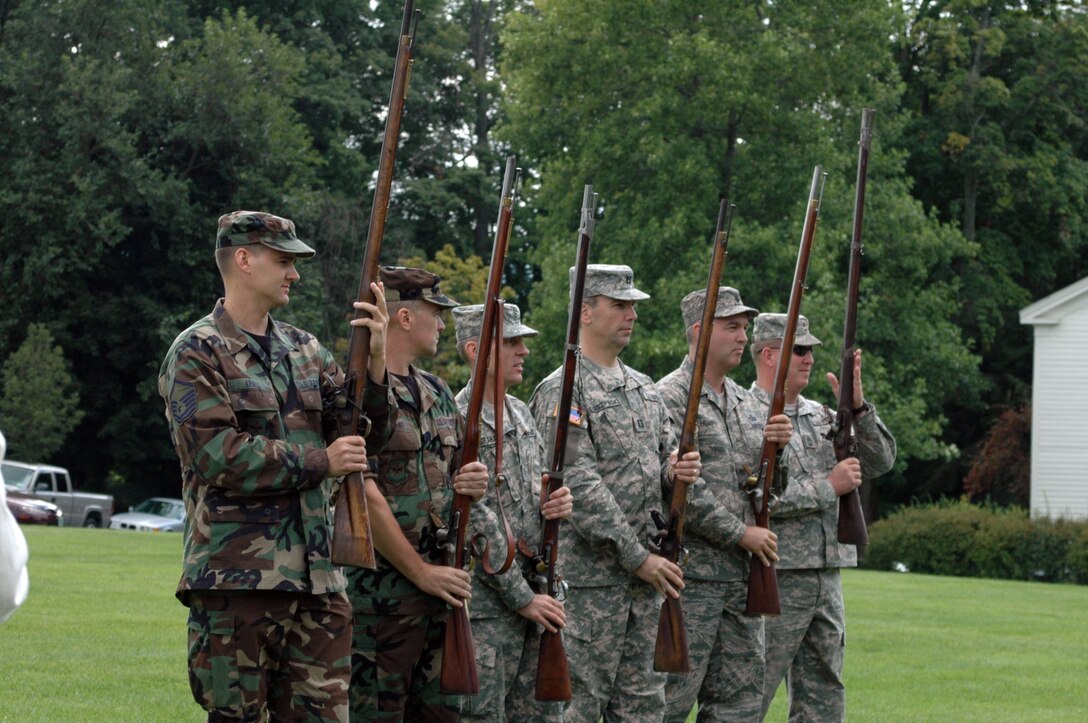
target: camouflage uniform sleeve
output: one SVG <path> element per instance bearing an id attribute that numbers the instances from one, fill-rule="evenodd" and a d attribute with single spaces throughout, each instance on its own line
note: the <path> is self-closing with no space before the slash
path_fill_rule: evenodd
<path id="1" fill-rule="evenodd" d="M 501 519 L 483 499 L 473 504 L 472 511 L 472 525 L 475 535 L 483 535 L 489 543 L 489 563 L 496 569 L 505 561 L 507 541 Z M 476 579 L 482 579 L 487 586 L 495 591 L 505 606 L 512 611 L 517 611 L 532 601 L 534 594 L 523 575 L 515 558 L 510 568 L 500 575 L 478 575 Z M 476 547 L 482 554 L 482 543 Z"/>
<path id="2" fill-rule="evenodd" d="M 380 452 L 392 437 L 395 427 L 398 408 L 395 396 L 390 385 L 368 379 L 362 402 L 362 412 L 371 420 L 371 428 L 365 438 L 368 454 L 376 454 Z"/>
<path id="3" fill-rule="evenodd" d="M 272 494 L 292 489 L 309 489 L 321 483 L 328 472 L 328 456 L 323 446 L 302 444 L 243 431 L 232 405 L 225 378 L 217 366 L 215 356 L 206 340 L 193 339 L 179 347 L 161 383 L 162 392 L 169 401 L 184 393 L 194 399 L 190 412 L 170 415 L 173 438 L 183 463 L 190 462 L 197 475 L 210 485 L 245 494 Z"/>
<path id="4" fill-rule="evenodd" d="M 570 427 L 568 434 L 568 453 L 565 468 L 566 485 L 576 501 L 570 522 L 578 534 L 591 545 L 612 556 L 627 572 L 632 573 L 649 557 L 650 551 L 639 542 L 638 538 L 612 494 L 603 483 L 597 467 L 596 451 L 586 427 L 593 423 L 583 415 L 582 425 Z M 537 388 L 529 405 L 542 436 L 547 436 L 549 423 L 559 398 L 559 385 L 546 382 Z"/>
<path id="5" fill-rule="evenodd" d="M 825 509 L 837 504 L 838 498 L 830 482 L 828 471 L 809 473 L 799 469 L 799 465 L 791 465 L 788 472 L 788 484 L 782 494 L 771 507 L 771 516 L 779 518 L 798 517 Z M 788 465 L 789 455 L 793 452 L 792 448 L 783 458 L 783 466 Z"/>
<path id="6" fill-rule="evenodd" d="M 745 522 L 727 510 L 704 479 L 700 478 L 697 482 L 688 487 L 685 523 L 688 530 L 698 535 L 718 547 L 727 548 L 738 544 L 746 529 Z M 686 394 L 681 396 L 682 390 L 671 384 L 659 384 L 658 388 L 673 425 L 681 431 L 686 411 L 687 401 Z M 708 462 L 703 460 L 704 472 L 707 470 Z"/>
<path id="7" fill-rule="evenodd" d="M 877 413 L 874 407 L 870 406 L 870 411 L 855 422 L 855 429 L 857 436 L 859 458 L 865 478 L 869 479 L 877 477 L 889 471 L 894 464 L 897 452 L 896 441 Z"/>

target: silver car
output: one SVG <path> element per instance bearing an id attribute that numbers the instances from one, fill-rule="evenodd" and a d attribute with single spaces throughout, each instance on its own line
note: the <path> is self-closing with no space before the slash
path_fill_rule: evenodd
<path id="1" fill-rule="evenodd" d="M 113 515 L 109 524 L 110 529 L 132 530 L 162 532 L 178 532 L 184 530 L 185 508 L 182 499 L 154 497 L 143 501 L 128 512 Z"/>

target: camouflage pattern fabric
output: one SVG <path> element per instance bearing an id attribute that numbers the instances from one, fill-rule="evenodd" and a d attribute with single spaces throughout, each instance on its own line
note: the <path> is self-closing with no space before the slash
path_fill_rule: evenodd
<path id="1" fill-rule="evenodd" d="M 429 723 L 454 723 L 459 720 L 458 711 L 462 696 L 441 694 L 439 682 L 446 613 L 423 615 L 376 615 L 355 612 L 352 642 L 350 701 L 350 720 L 356 722 L 385 721 L 425 721 Z"/>
<path id="2" fill-rule="evenodd" d="M 330 503 L 339 483 L 326 477 L 328 462 L 322 430 L 330 422 L 322 410 L 322 396 L 332 390 L 329 377 L 339 384 L 344 376 L 328 352 L 309 333 L 270 319 L 268 353 L 233 321 L 220 300 L 212 313 L 179 335 L 164 359 L 158 381 L 159 394 L 164 398 L 171 437 L 180 459 L 183 497 L 186 508 L 183 573 L 176 592 L 183 601 L 190 590 L 280 590 L 320 594 L 344 590 L 344 577 L 328 558 L 332 515 Z M 369 449 L 378 449 L 389 435 L 392 404 L 386 386 L 371 383 L 367 386 L 363 409 L 375 423 L 367 440 Z"/>
<path id="3" fill-rule="evenodd" d="M 376 555 L 377 569 L 348 568 L 348 593 L 355 615 L 352 655 L 351 719 L 372 720 L 377 709 L 394 721 L 407 710 L 434 711 L 459 708 L 460 696 L 442 696 L 438 690 L 446 606 L 442 600 L 421 591 L 380 554 Z M 409 544 L 429 563 L 442 563 L 442 555 L 436 544 L 436 520 L 445 526 L 453 501 L 452 476 L 460 466 L 460 443 L 463 431 L 457 406 L 449 387 L 439 378 L 409 366 L 409 374 L 420 394 L 419 407 L 404 379 L 390 374 L 391 387 L 399 408 L 393 435 L 379 454 L 369 458 L 378 485 Z M 362 687 L 356 691 L 356 680 Z"/>
<path id="4" fill-rule="evenodd" d="M 274 720 L 347 721 L 348 679 L 350 668 L 350 606 L 343 593 L 315 595 L 266 591 L 244 594 L 199 591 L 190 595 L 188 651 L 191 689 L 195 699 L 208 713 L 208 721 L 259 721 Z"/>
<path id="5" fill-rule="evenodd" d="M 692 669 L 689 675 L 670 675 L 666 687 L 667 721 L 683 721 L 698 698 L 700 720 L 754 720 L 758 716 L 763 694 L 764 646 L 762 617 L 744 615 L 750 555 L 738 545 L 748 525 L 755 523 L 750 499 L 743 487 L 749 470 L 757 468 L 765 420 L 748 421 L 739 414 L 740 404 L 748 392 L 726 377 L 724 395 L 704 382 L 697 419 L 697 444 L 702 464 L 701 480 L 689 486 L 684 541 L 689 556 L 684 568 L 686 587 L 681 597 L 689 640 L 689 658 Z M 680 367 L 659 381 L 657 385 L 677 430 L 683 425 L 693 364 L 686 356 Z M 749 436 L 761 440 L 758 447 L 749 443 Z"/>
<path id="6" fill-rule="evenodd" d="M 469 609 L 481 689 L 479 694 L 465 697 L 462 720 L 499 721 L 511 720 L 557 721 L 562 719 L 562 707 L 557 704 L 536 701 L 534 695 L 540 628 L 515 612 L 532 601 L 534 594 L 522 573 L 526 560 L 519 550 L 509 570 L 501 575 L 487 575 L 480 564 L 476 564 L 473 581 L 473 598 Z M 473 508 L 472 526 L 475 533 L 485 535 L 490 544 L 489 561 L 497 569 L 506 555 L 506 542 L 499 518 L 497 496 L 501 494 L 503 506 L 516 539 L 525 539 L 532 547 L 538 543 L 541 533 L 540 499 L 542 471 L 544 467 L 544 444 L 527 406 L 515 397 L 506 395 L 503 419 L 503 471 L 507 484 L 495 489 L 495 418 L 493 405 L 485 401 L 482 408 L 478 457 L 491 471 L 487 496 Z M 455 397 L 462 414 L 467 413 L 471 384 Z"/>
<path id="7" fill-rule="evenodd" d="M 839 568 L 856 566 L 856 548 L 837 542 L 838 499 L 830 483 L 828 475 L 836 463 L 833 446 L 827 436 L 834 418 L 829 409 L 802 396 L 794 409 L 786 408 L 795 429 L 789 447 L 789 485 L 772 510 L 771 528 L 778 534 L 778 581 L 782 615 L 766 621 L 766 668 L 763 709 L 767 710 L 782 678 L 787 678 L 792 720 L 842 720 L 845 703 L 842 670 L 845 628 Z M 870 480 L 888 471 L 895 462 L 896 442 L 873 408 L 854 423 L 863 477 Z M 765 419 L 770 405 L 770 395 L 754 383 L 740 413 L 752 419 Z M 804 691 L 804 699 L 794 694 L 793 690 Z"/>
<path id="8" fill-rule="evenodd" d="M 690 674 L 669 674 L 666 686 L 666 722 L 681 723 L 685 722 L 694 704 L 698 700 L 698 721 L 759 721 L 763 696 L 764 666 L 764 617 L 744 614 L 747 597 L 747 583 L 740 581 L 723 582 L 690 580 L 681 594 L 688 636 L 691 670 Z"/>
<path id="9" fill-rule="evenodd" d="M 662 487 L 667 478 L 668 455 L 676 447 L 671 422 L 661 397 L 650 378 L 621 364 L 610 371 L 580 357 L 575 385 L 566 465 L 567 485 L 577 501 L 569 524 L 560 539 L 559 560 L 571 589 L 567 607 L 567 637 L 574 699 L 566 714 L 568 720 L 594 721 L 607 710 L 609 716 L 630 712 L 628 720 L 659 721 L 664 713 L 664 675 L 651 671 L 660 599 L 649 585 L 632 577 L 635 570 L 649 557 L 648 541 L 655 530 L 649 511 L 663 509 Z M 537 387 L 529 406 L 544 437 L 557 411 L 562 371 L 557 369 Z"/>

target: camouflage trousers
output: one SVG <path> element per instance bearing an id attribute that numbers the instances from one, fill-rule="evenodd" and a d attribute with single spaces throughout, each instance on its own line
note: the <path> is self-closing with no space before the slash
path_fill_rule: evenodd
<path id="1" fill-rule="evenodd" d="M 570 723 L 596 723 L 602 716 L 606 722 L 619 721 L 650 723 L 663 720 L 665 706 L 664 687 L 666 675 L 652 670 L 656 634 L 662 598 L 647 584 L 634 580 L 621 586 L 571 588 L 565 603 L 567 625 L 564 631 L 564 640 L 569 660 L 573 698 L 563 718 Z"/>
<path id="2" fill-rule="evenodd" d="M 842 680 L 845 640 L 845 617 L 840 572 L 836 567 L 817 570 L 780 570 L 777 574 L 782 615 L 766 618 L 766 669 L 763 708 L 765 714 L 781 681 L 785 677 L 789 698 L 789 721 L 842 721 L 845 717 L 845 688 Z"/>
<path id="3" fill-rule="evenodd" d="M 760 719 L 764 677 L 764 622 L 762 617 L 745 615 L 747 583 L 743 581 L 727 582 L 687 580 L 681 597 L 688 639 L 691 670 L 689 674 L 669 674 L 666 686 L 666 722 L 679 723 L 686 721 L 694 703 L 698 700 L 698 721 L 754 721 Z"/>
<path id="4" fill-rule="evenodd" d="M 472 619 L 471 625 L 481 689 L 478 694 L 464 697 L 461 720 L 494 723 L 510 721 L 538 723 L 557 723 L 563 720 L 561 703 L 535 701 L 535 680 L 539 650 L 540 627 L 513 612 L 500 617 Z"/>
<path id="5" fill-rule="evenodd" d="M 440 680 L 446 613 L 435 615 L 380 615 L 355 612 L 351 656 L 350 715 L 352 721 L 423 721 L 441 723 L 459 721 L 460 695 L 445 695 L 440 692 Z"/>
<path id="6" fill-rule="evenodd" d="M 240 593 L 193 592 L 189 594 L 188 651 L 190 685 L 194 698 L 208 713 L 208 721 L 346 721 L 350 667 L 351 606 L 344 593 L 316 595 L 273 591 L 257 591 Z"/>

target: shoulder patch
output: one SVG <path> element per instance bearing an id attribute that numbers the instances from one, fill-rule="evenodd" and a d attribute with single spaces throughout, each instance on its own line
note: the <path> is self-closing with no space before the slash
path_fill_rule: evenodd
<path id="1" fill-rule="evenodd" d="M 197 407 L 197 402 L 195 390 L 195 386 L 192 382 L 180 381 L 175 381 L 172 386 L 169 403 L 172 417 L 177 424 L 183 424 L 195 414 Z"/>
<path id="2" fill-rule="evenodd" d="M 569 424 L 577 426 L 581 426 L 584 418 L 583 410 L 579 407 L 572 404 L 569 416 Z M 558 415 L 558 403 L 556 403 L 551 413 L 551 418 L 556 418 Z"/>

